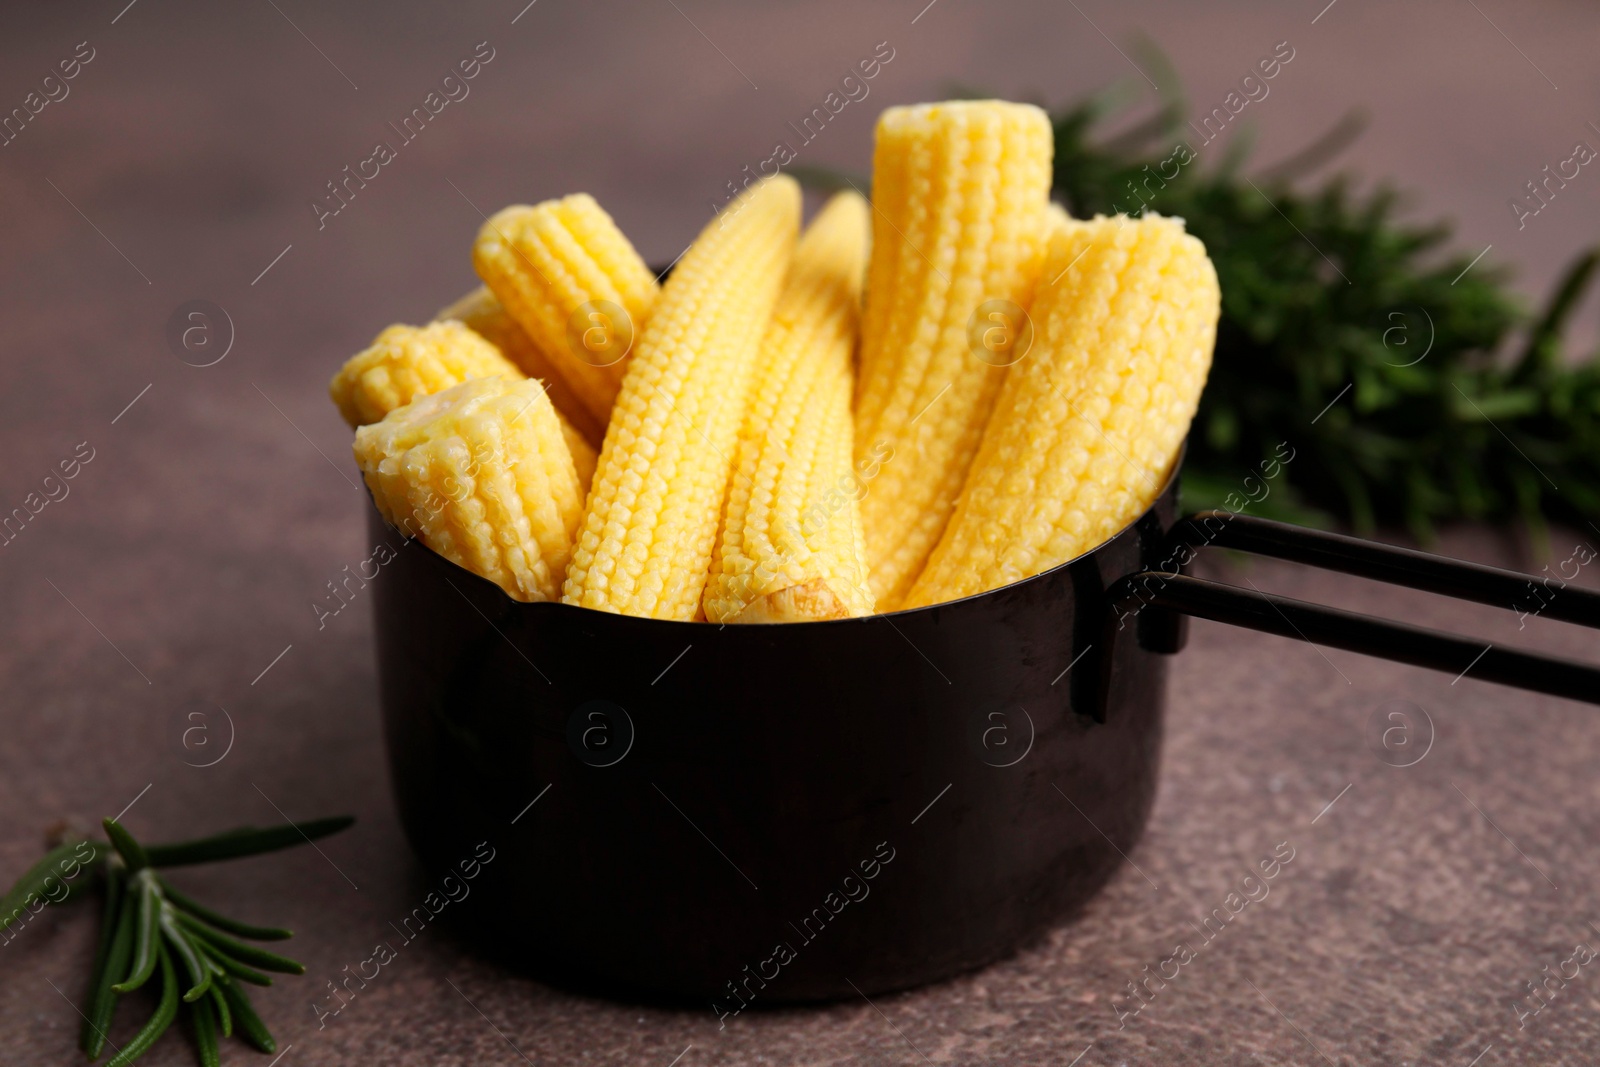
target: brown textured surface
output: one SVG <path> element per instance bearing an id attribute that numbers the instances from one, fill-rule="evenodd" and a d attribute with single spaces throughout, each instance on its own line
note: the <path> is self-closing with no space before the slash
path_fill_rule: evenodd
<path id="1" fill-rule="evenodd" d="M 114 813 L 150 785 L 126 819 L 150 838 L 349 809 L 363 821 L 322 849 L 192 871 L 183 884 L 247 917 L 290 924 L 311 973 L 257 998 L 293 1064 L 707 1064 L 1061 1064 L 1139 1064 L 1472 1063 L 1579 1064 L 1600 1060 L 1599 977 L 1590 967 L 1520 1033 L 1511 1002 L 1580 940 L 1597 941 L 1600 723 L 1583 707 L 1201 624 L 1175 668 L 1165 779 L 1147 841 L 1088 912 L 1015 959 L 939 988 L 824 1009 L 745 1014 L 720 1033 L 711 1015 L 589 1000 L 508 975 L 431 929 L 321 1032 L 309 1004 L 339 967 L 360 961 L 427 890 L 395 826 L 380 750 L 367 607 L 359 601 L 318 628 L 313 605 L 329 580 L 369 556 L 346 431 L 323 392 L 332 369 L 393 319 L 421 320 L 471 283 L 467 247 L 485 209 L 586 188 L 608 207 L 650 260 L 670 259 L 703 222 L 708 200 L 883 39 L 897 56 L 800 159 L 865 166 L 871 119 L 881 105 L 933 97 L 948 78 L 1060 99 L 1129 72 L 1124 61 L 1073 6 L 940 2 L 873 5 L 591 4 L 541 0 L 511 24 L 522 3 L 328 9 L 298 1 L 224 8 L 163 0 L 116 1 L 0 14 L 0 101 L 7 109 L 86 37 L 97 56 L 0 158 L 3 508 L 15 507 L 81 440 L 96 458 L 0 557 L 5 732 L 0 737 L 0 872 L 30 863 L 46 823 Z M 1077 4 L 1119 43 L 1141 26 L 1171 51 L 1203 107 L 1280 39 L 1299 52 L 1257 111 L 1266 159 L 1283 155 L 1354 103 L 1370 107 L 1376 123 L 1352 162 L 1422 189 L 1428 209 L 1459 214 L 1464 245 L 1519 264 L 1535 292 L 1592 232 L 1600 177 L 1587 173 L 1519 234 L 1504 200 L 1595 121 L 1594 6 L 1577 0 L 1373 5 L 1308 3 L 1132 4 Z M 39 917 L 0 951 L 0 1061 L 21 1065 L 70 1062 L 92 923 L 80 910 Z M 1595 651 L 1592 636 L 1509 617 L 1263 563 L 1247 573 L 1260 587 L 1580 655 Z M 487 38 L 498 51 L 471 88 L 319 234 L 305 202 L 421 99 L 445 68 Z M 1253 905 L 1120 1032 L 1109 1000 L 1284 840 L 1298 851 L 1265 900 Z M 179 363 L 162 336 L 171 309 L 195 296 L 223 304 L 238 329 L 229 357 L 204 370 Z M 1438 730 L 1428 758 L 1405 771 L 1388 768 L 1369 749 L 1368 717 L 1396 698 L 1425 706 Z M 233 751 L 212 769 L 181 740 L 199 712 L 221 743 L 221 707 L 238 727 Z M 1526 566 L 1513 545 L 1479 529 L 1452 534 L 1446 550 Z M 167 1042 L 146 1063 L 190 1063 L 181 1043 Z M 225 1063 L 266 1062 L 231 1047 Z"/>

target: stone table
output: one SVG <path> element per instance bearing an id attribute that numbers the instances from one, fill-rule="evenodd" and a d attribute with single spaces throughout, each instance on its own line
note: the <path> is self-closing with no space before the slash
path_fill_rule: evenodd
<path id="1" fill-rule="evenodd" d="M 1374 116 L 1350 163 L 1422 190 L 1427 210 L 1458 216 L 1463 246 L 1519 267 L 1528 293 L 1540 293 L 1592 231 L 1600 180 L 1586 173 L 1520 230 L 1505 201 L 1597 121 L 1593 7 L 1573 0 L 1524 4 L 1167 2 L 802 4 L 500 2 L 319 6 L 288 0 L 223 8 L 182 0 L 116 1 L 5 12 L 0 104 L 12 108 L 64 60 L 77 73 L 0 153 L 0 324 L 7 340 L 0 368 L 0 509 L 20 505 L 65 460 L 77 474 L 0 554 L 6 730 L 0 736 L 0 871 L 31 863 L 48 824 L 116 813 L 150 839 L 350 810 L 359 826 L 311 851 L 192 870 L 184 884 L 238 913 L 289 924 L 310 973 L 256 998 L 286 1049 L 282 1064 L 774 1064 L 1590 1063 L 1600 1059 L 1595 980 L 1587 970 L 1520 1030 L 1515 1003 L 1597 929 L 1600 725 L 1589 708 L 1200 623 L 1174 668 L 1165 774 L 1147 838 L 1102 896 L 1015 958 L 935 988 L 820 1008 L 747 1012 L 722 1031 L 709 1012 L 610 1002 L 543 986 L 476 957 L 442 928 L 428 933 L 321 1030 L 310 1004 L 428 891 L 394 820 L 381 749 L 368 607 L 359 602 L 320 623 L 314 607 L 330 581 L 369 552 L 346 430 L 324 395 L 330 372 L 390 320 L 420 320 L 473 284 L 466 249 L 484 210 L 579 189 L 593 191 L 654 262 L 676 256 L 732 180 L 882 43 L 892 52 L 865 101 L 849 104 L 802 153 L 801 162 L 864 168 L 879 106 L 937 97 L 951 80 L 988 85 L 999 95 L 1064 100 L 1134 72 L 1129 36 L 1140 29 L 1166 48 L 1202 110 L 1280 41 L 1296 54 L 1255 110 L 1262 160 L 1283 157 L 1355 105 Z M 0 989 L 0 1060 L 18 1065 L 70 1063 L 93 924 L 82 910 L 51 909 L 6 943 Z M 1210 571 L 1275 591 L 1575 656 L 1594 655 L 1593 639 L 1563 627 L 1302 570 L 1212 561 Z M 1295 856 L 1271 889 L 1133 1017 L 1118 1019 L 1126 987 L 1282 842 Z M 335 216 L 308 206 L 482 42 L 491 53 L 465 99 L 451 103 Z M 1373 712 L 1396 700 L 1425 708 L 1434 734 L 1426 759 L 1397 770 L 1374 752 Z M 1542 564 L 1513 536 L 1474 527 L 1446 532 L 1444 551 L 1524 569 Z M 212 348 L 180 362 L 166 338 L 174 311 L 198 298 L 224 309 Z M 192 1062 L 174 1040 L 144 1062 Z M 1557 559 L 1593 532 L 1556 531 Z M 262 1062 L 235 1045 L 226 1063 Z"/>

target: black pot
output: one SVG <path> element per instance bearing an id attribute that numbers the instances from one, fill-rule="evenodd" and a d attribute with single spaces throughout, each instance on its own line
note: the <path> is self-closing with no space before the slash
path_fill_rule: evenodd
<path id="1" fill-rule="evenodd" d="M 486 946 L 532 960 L 545 977 L 602 991 L 696 1000 L 724 1013 L 754 1004 L 850 997 L 933 982 L 1007 955 L 1091 898 L 1139 840 L 1155 795 L 1168 654 L 1181 648 L 1186 614 L 1599 703 L 1600 670 L 1195 579 L 1180 573 L 1196 547 L 1208 544 L 1268 554 L 1510 608 L 1528 595 L 1528 576 L 1220 512 L 1174 521 L 1175 484 L 1130 528 L 1083 557 L 1014 585 L 948 604 L 853 620 L 770 626 L 659 622 L 557 604 L 524 604 L 416 543 L 402 549 L 375 583 L 379 665 L 388 748 L 401 817 L 412 844 L 436 876 L 492 853 L 470 896 Z M 1544 615 L 1600 627 L 1600 595 L 1569 588 L 1545 600 Z M 398 539 L 372 511 L 374 536 Z"/>

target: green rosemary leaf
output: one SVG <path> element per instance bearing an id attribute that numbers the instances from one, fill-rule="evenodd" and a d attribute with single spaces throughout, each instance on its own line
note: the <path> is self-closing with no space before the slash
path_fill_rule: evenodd
<path id="1" fill-rule="evenodd" d="M 237 936 L 260 941 L 286 940 L 294 936 L 288 929 L 253 926 L 231 919 L 203 906 L 180 892 L 163 878 L 161 882 L 164 895 L 174 905 L 191 915 L 219 929 Z"/>
<path id="2" fill-rule="evenodd" d="M 203 999 L 190 1005 L 198 1056 L 201 1067 L 220 1067 L 220 1052 L 218 1040 L 218 1023 L 213 1011 L 210 999 Z"/>
<path id="3" fill-rule="evenodd" d="M 1542 373 L 1547 374 L 1558 369 L 1561 356 L 1561 338 L 1573 313 L 1587 290 L 1600 263 L 1600 249 L 1592 249 L 1571 264 L 1557 285 L 1545 310 L 1531 329 L 1526 348 L 1513 373 L 1512 380 L 1522 381 Z"/>
<path id="4" fill-rule="evenodd" d="M 164 902 L 161 907 L 159 920 L 162 933 L 170 949 L 180 960 L 192 983 L 190 987 L 183 995 L 185 1003 L 194 1003 L 204 996 L 212 985 L 214 970 L 205 962 L 187 934 L 180 926 L 175 917 L 177 913 L 170 904 Z"/>
<path id="5" fill-rule="evenodd" d="M 112 986 L 116 993 L 125 994 L 141 987 L 153 974 L 159 958 L 165 958 L 159 937 L 159 915 L 162 902 L 159 890 L 152 873 L 146 869 L 133 874 L 130 879 L 129 891 L 136 899 L 136 911 L 133 959 L 128 977 Z"/>
<path id="6" fill-rule="evenodd" d="M 256 985 L 264 987 L 270 986 L 274 983 L 270 977 L 231 958 L 205 940 L 197 938 L 195 943 L 205 957 L 219 970 L 226 975 Z"/>
<path id="7" fill-rule="evenodd" d="M 156 1012 L 145 1026 L 108 1062 L 107 1067 L 127 1067 L 146 1052 L 174 1021 L 178 1010 L 179 1000 L 178 982 L 170 957 L 163 946 L 158 943 L 156 952 L 162 977 L 162 993 Z"/>
<path id="8" fill-rule="evenodd" d="M 233 1019 L 230 1007 L 221 987 L 220 981 L 214 981 L 208 995 L 219 1021 L 223 1038 L 231 1038 L 233 1034 Z"/>
<path id="9" fill-rule="evenodd" d="M 132 955 L 135 930 L 136 898 L 128 889 L 126 876 L 113 865 L 107 863 L 107 905 L 102 933 L 103 956 L 97 953 L 97 963 L 92 976 L 89 1006 L 80 1033 L 80 1047 L 91 1062 L 98 1059 L 104 1047 L 116 1004 L 116 994 L 112 988 L 118 976 L 126 973 Z"/>
<path id="10" fill-rule="evenodd" d="M 236 1030 L 245 1041 L 262 1053 L 271 1054 L 277 1050 L 276 1042 L 251 1005 L 245 992 L 230 981 L 224 979 L 219 981 L 224 994 L 233 1013 Z"/>
<path id="11" fill-rule="evenodd" d="M 66 885 L 66 891 L 57 903 L 64 902 L 76 891 L 75 879 L 65 879 L 61 872 L 61 865 L 70 861 L 86 864 L 77 855 L 84 845 L 94 846 L 95 843 L 83 838 L 75 838 L 64 843 L 49 852 L 24 874 L 0 899 L 0 930 L 4 930 L 21 917 L 24 910 L 36 900 L 43 900 L 47 904 L 52 902 L 48 892 L 52 881 Z M 105 847 L 102 843 L 87 862 L 93 862 L 94 857 Z"/>
<path id="12" fill-rule="evenodd" d="M 265 970 L 291 974 L 304 974 L 305 966 L 299 962 L 239 941 L 215 930 L 181 911 L 173 912 L 178 923 L 187 931 L 203 939 L 214 949 L 238 962 Z"/>
<path id="13" fill-rule="evenodd" d="M 1262 184 L 1277 184 L 1290 181 L 1307 173 L 1313 172 L 1330 162 L 1358 139 L 1370 122 L 1369 114 L 1362 108 L 1353 108 L 1323 135 L 1291 156 L 1260 171 L 1256 180 Z"/>
<path id="14" fill-rule="evenodd" d="M 108 817 L 102 821 L 111 842 L 126 863 L 130 873 L 135 873 L 150 865 L 145 849 L 118 822 Z"/>
<path id="15" fill-rule="evenodd" d="M 187 865 L 248 856 L 284 849 L 344 830 L 354 823 L 354 817 L 340 816 L 262 829 L 251 827 L 243 827 L 207 838 L 184 842 L 149 846 L 146 851 L 152 866 L 162 867 Z"/>

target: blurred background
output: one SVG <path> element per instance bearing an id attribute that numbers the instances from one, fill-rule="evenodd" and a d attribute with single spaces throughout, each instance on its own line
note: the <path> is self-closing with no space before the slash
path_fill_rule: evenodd
<path id="1" fill-rule="evenodd" d="M 1600 1054 L 1592 983 L 1525 1031 L 1506 1005 L 1590 931 L 1597 807 L 1594 723 L 1578 707 L 1201 625 L 1176 671 L 1169 774 L 1140 863 L 1168 893 L 1122 877 L 1085 917 L 1024 957 L 959 982 L 881 1004 L 756 1015 L 724 1034 L 708 1014 L 619 1006 L 557 992 L 478 962 L 442 934 L 324 1030 L 305 1005 L 424 889 L 394 822 L 382 760 L 366 605 L 320 622 L 311 604 L 369 551 L 348 431 L 325 396 L 329 375 L 390 321 L 419 322 L 475 285 L 468 248 L 485 215 L 506 204 L 591 191 L 653 264 L 673 260 L 742 178 L 785 140 L 805 167 L 868 171 L 873 121 L 885 105 L 943 98 L 958 84 L 1061 109 L 1120 82 L 1131 96 L 1124 128 L 1181 88 L 1195 114 L 1209 113 L 1280 46 L 1294 56 L 1201 156 L 1207 168 L 1253 136 L 1246 175 L 1293 156 L 1360 109 L 1367 129 L 1325 169 L 1407 189 L 1402 219 L 1456 223 L 1450 250 L 1471 273 L 1511 269 L 1510 294 L 1534 310 L 1600 233 L 1600 171 L 1588 164 L 1537 202 L 1526 187 L 1600 139 L 1599 11 L 1586 0 L 1307 0 L 815 3 L 696 0 L 340 4 L 101 1 L 10 6 L 0 20 L 0 114 L 15 114 L 0 148 L 1 513 L 22 505 L 69 458 L 80 470 L 0 551 L 4 728 L 0 733 L 0 871 L 21 870 L 54 819 L 90 822 L 138 798 L 129 825 L 156 839 L 350 809 L 363 823 L 324 846 L 345 879 L 312 853 L 195 873 L 197 886 L 299 929 L 312 976 L 261 998 L 293 1065 L 385 1057 L 393 1062 L 789 1063 L 1046 1062 L 1195 1062 L 1473 1061 L 1589 1062 Z M 1233 881 L 1232 862 L 1308 834 L 1304 875 L 1209 970 L 1131 1031 L 1120 1030 L 1107 1000 Z M 53 908 L 0 956 L 0 1049 L 10 1063 L 61 1063 L 71 1052 L 91 923 Z M 1544 625 L 1260 564 L 1251 574 L 1276 590 L 1582 656 L 1593 643 Z M 1440 523 L 1442 550 L 1533 571 L 1600 537 L 1564 512 L 1552 533 L 1529 539 L 1518 525 Z M 1372 756 L 1363 732 L 1373 709 L 1394 698 L 1429 707 L 1440 736 L 1431 760 L 1398 777 Z M 479 74 L 409 142 L 394 131 L 453 66 L 477 53 Z M 879 71 L 809 142 L 794 131 L 864 59 Z M 206 300 L 217 332 L 201 354 L 171 340 L 174 313 Z M 330 215 L 330 190 L 385 140 L 397 156 Z M 1587 299 L 1573 309 L 1567 353 L 1593 351 L 1598 309 Z M 1345 826 L 1306 822 L 1347 783 Z M 1298 420 L 1339 399 L 1337 384 L 1299 401 Z M 188 1063 L 188 1049 L 171 1041 L 147 1062 Z M 202 759 L 186 731 L 199 722 L 216 731 Z M 223 763 L 200 769 L 227 737 L 236 741 Z"/>

